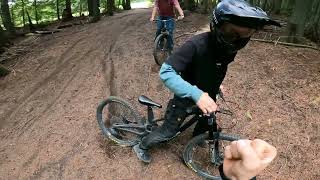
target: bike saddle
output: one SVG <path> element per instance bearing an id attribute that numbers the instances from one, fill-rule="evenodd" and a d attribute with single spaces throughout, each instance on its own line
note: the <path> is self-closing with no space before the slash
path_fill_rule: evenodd
<path id="1" fill-rule="evenodd" d="M 163 108 L 161 107 L 163 106 L 153 101 L 147 97 L 143 95 L 139 96 L 138 100 L 141 104 L 153 107 Z"/>

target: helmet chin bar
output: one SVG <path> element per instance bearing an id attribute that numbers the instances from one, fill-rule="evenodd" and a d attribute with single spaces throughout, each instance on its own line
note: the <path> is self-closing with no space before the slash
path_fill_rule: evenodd
<path id="1" fill-rule="evenodd" d="M 228 54 L 236 53 L 239 50 L 245 47 L 245 45 L 249 42 L 250 38 L 241 38 L 234 43 L 230 43 L 225 40 L 223 36 L 223 34 L 220 29 L 220 28 L 214 25 L 213 26 L 212 28 L 214 28 L 211 32 L 213 33 L 216 38 L 217 44 L 218 42 L 219 48 L 220 48 Z"/>

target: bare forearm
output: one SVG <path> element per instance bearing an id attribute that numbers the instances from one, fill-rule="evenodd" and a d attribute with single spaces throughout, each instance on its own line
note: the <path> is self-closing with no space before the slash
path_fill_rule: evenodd
<path id="1" fill-rule="evenodd" d="M 156 15 L 157 11 L 157 9 L 156 4 L 153 9 L 151 18 L 154 19 Z"/>
<path id="2" fill-rule="evenodd" d="M 179 4 L 177 5 L 175 5 L 175 7 L 177 10 L 180 16 L 184 16 L 183 10 L 181 8 Z"/>

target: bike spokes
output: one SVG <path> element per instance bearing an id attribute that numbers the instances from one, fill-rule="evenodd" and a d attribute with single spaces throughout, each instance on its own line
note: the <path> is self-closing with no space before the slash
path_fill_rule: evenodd
<path id="1" fill-rule="evenodd" d="M 222 164 L 223 160 L 223 152 L 220 151 L 219 146 L 219 142 L 215 140 L 216 141 L 210 142 L 209 140 L 209 151 L 211 163 L 216 166 L 218 166 Z"/>
<path id="2" fill-rule="evenodd" d="M 171 50 L 167 47 L 169 46 L 168 37 L 162 34 L 156 38 L 155 43 L 154 56 L 155 60 L 158 65 L 162 65 L 162 64 L 168 57 L 171 53 Z"/>
<path id="3" fill-rule="evenodd" d="M 126 145 L 130 146 L 135 144 L 139 140 L 144 128 L 143 122 L 141 120 L 137 115 L 137 114 L 131 106 L 131 105 L 124 101 L 120 99 L 111 97 L 111 98 L 100 104 L 97 115 L 99 124 L 105 135 L 109 137 L 114 141 L 120 144 Z M 102 110 L 100 107 L 103 107 Z"/>

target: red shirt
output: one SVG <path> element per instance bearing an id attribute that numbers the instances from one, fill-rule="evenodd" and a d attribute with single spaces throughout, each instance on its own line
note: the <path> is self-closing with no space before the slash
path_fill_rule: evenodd
<path id="1" fill-rule="evenodd" d="M 174 14 L 174 6 L 178 4 L 178 0 L 155 0 L 155 5 L 158 9 L 159 16 L 172 16 L 173 18 Z"/>

